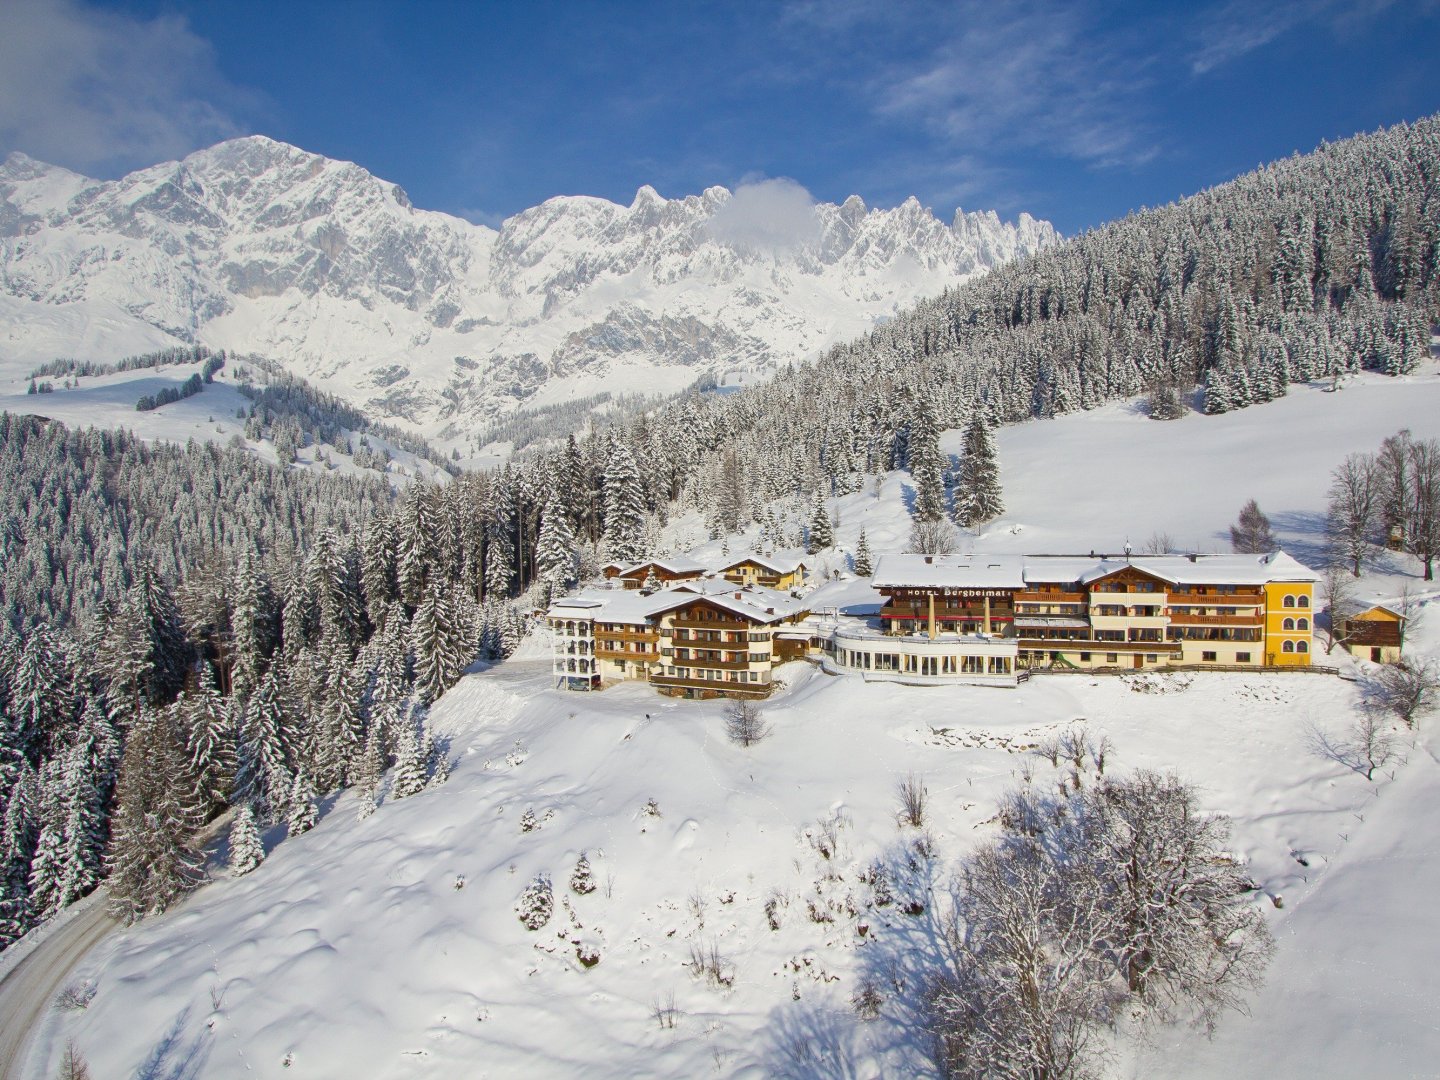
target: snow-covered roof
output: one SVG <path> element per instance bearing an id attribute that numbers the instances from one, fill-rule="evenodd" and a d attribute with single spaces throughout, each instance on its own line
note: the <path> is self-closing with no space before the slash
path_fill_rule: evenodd
<path id="1" fill-rule="evenodd" d="M 771 623 L 808 610 L 806 603 L 780 591 L 757 586 L 741 587 L 719 579 L 703 579 L 684 582 L 648 595 L 637 591 L 592 589 L 554 601 L 548 613 L 551 618 L 591 618 L 598 622 L 644 625 L 668 610 L 702 599 L 755 622 Z"/>
<path id="2" fill-rule="evenodd" d="M 778 591 L 760 587 L 737 588 L 731 583 L 723 591 L 708 587 L 721 583 L 707 582 L 704 590 L 692 589 L 693 583 L 656 593 L 649 599 L 665 601 L 656 611 L 660 613 L 702 599 L 751 621 L 766 624 L 782 620 L 807 611 L 808 607 L 805 602 Z"/>
<path id="3" fill-rule="evenodd" d="M 743 563 L 750 562 L 779 574 L 792 574 L 809 565 L 804 558 L 760 554 L 753 552 L 746 552 L 723 563 L 717 568 L 720 574 Z"/>
<path id="4" fill-rule="evenodd" d="M 706 572 L 707 568 L 704 564 L 684 556 L 670 556 L 672 557 L 647 559 L 624 567 L 619 571 L 622 577 L 653 566 L 674 575 L 700 574 Z"/>
<path id="5" fill-rule="evenodd" d="M 941 588 L 1020 589 L 1024 587 L 1023 560 L 1020 556 L 975 554 L 971 555 L 946 554 L 936 555 L 910 554 L 885 554 L 878 559 L 872 581 L 876 588 Z"/>
<path id="6" fill-rule="evenodd" d="M 1127 568 L 1135 569 L 1172 584 L 1201 585 L 1258 585 L 1274 582 L 1313 582 L 1319 579 L 1313 572 L 1282 551 L 1265 554 L 1176 554 L 1132 556 L 1024 556 L 1024 576 L 1026 583 L 1091 583 Z"/>

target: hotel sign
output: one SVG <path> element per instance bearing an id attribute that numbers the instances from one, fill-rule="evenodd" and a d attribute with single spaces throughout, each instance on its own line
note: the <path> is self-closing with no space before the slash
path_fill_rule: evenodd
<path id="1" fill-rule="evenodd" d="M 947 588 L 940 591 L 942 595 L 964 598 L 981 598 L 1010 599 L 1015 590 L 999 589 L 967 588 Z"/>

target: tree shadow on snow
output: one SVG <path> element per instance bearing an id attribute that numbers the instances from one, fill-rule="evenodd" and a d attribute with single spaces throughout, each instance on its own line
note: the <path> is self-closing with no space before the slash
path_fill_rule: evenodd
<path id="1" fill-rule="evenodd" d="M 182 1045 L 190 1011 L 188 1006 L 182 1010 L 166 1033 L 154 1047 L 135 1073 L 135 1080 L 194 1080 L 200 1076 L 207 1062 L 211 1047 L 209 1028 L 201 1032 L 187 1045 Z"/>
<path id="2" fill-rule="evenodd" d="M 876 861 L 889 883 L 894 901 L 884 906 L 868 906 L 858 918 L 870 927 L 858 951 L 854 994 L 871 987 L 880 994 L 879 1018 L 867 1023 L 852 1015 L 793 1010 L 789 1021 L 776 1024 L 777 1041 L 771 1064 L 779 1076 L 809 1077 L 854 1075 L 856 1046 L 862 1046 L 865 1059 L 885 1061 L 887 1070 L 909 1077 L 939 1077 L 932 1053 L 934 1042 L 925 1001 L 937 976 L 954 965 L 947 928 L 947 913 L 953 909 L 952 882 L 942 862 L 917 850 L 914 843 L 896 840 Z M 797 1059 L 796 1047 L 803 1056 L 807 1047 L 812 1057 Z M 837 1071 L 836 1062 L 850 1066 L 850 1071 Z"/>

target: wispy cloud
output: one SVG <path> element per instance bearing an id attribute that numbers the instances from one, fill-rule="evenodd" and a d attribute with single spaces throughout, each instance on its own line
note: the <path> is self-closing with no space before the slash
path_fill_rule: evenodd
<path id="1" fill-rule="evenodd" d="M 970 148 L 999 145 L 1045 149 L 1093 165 L 1134 164 L 1154 154 L 1139 105 L 1151 77 L 1152 58 L 1132 41 L 1120 41 L 1097 30 L 1085 5 L 1042 0 L 1000 5 L 968 0 L 954 8 L 952 18 L 930 30 L 942 42 L 919 62 L 896 63 L 877 77 L 877 109 L 883 114 L 918 120 L 956 146 Z"/>
<path id="2" fill-rule="evenodd" d="M 0 149 L 19 149 L 38 158 L 84 171 L 124 169 L 177 156 L 239 132 L 239 126 L 221 102 L 255 102 L 254 96 L 226 84 L 216 73 L 215 55 L 209 43 L 194 33 L 183 18 L 168 15 L 149 20 L 91 7 L 78 0 L 5 0 L 0 5 Z"/>
<path id="3" fill-rule="evenodd" d="M 1318 23 L 1337 29 L 1377 16 L 1393 6 L 1393 0 L 1275 0 L 1258 4 L 1250 0 L 1230 0 L 1199 17 L 1195 25 L 1196 47 L 1190 62 L 1192 73 L 1201 75 L 1265 46 L 1300 27 Z M 1411 0 L 1421 7 L 1434 7 L 1430 0 Z"/>

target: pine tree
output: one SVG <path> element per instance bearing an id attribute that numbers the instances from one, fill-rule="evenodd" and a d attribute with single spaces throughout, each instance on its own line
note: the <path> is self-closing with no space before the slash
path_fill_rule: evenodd
<path id="1" fill-rule="evenodd" d="M 978 529 L 1005 511 L 1000 482 L 998 457 L 989 428 L 983 416 L 977 411 L 966 425 L 964 436 L 965 447 L 959 486 L 956 495 L 955 515 L 957 523 L 965 527 Z"/>
<path id="2" fill-rule="evenodd" d="M 426 776 L 413 723 L 408 718 L 402 723 L 397 740 L 396 764 L 391 786 L 391 796 L 396 799 L 407 798 L 425 789 Z"/>
<path id="3" fill-rule="evenodd" d="M 869 547 L 865 532 L 863 528 L 858 539 L 854 562 L 855 573 L 862 577 L 869 577 L 873 575 L 872 553 Z"/>
<path id="4" fill-rule="evenodd" d="M 468 633 L 453 605 L 438 585 L 431 585 L 417 609 L 410 628 L 410 645 L 415 659 L 415 687 L 424 703 L 433 702 L 457 681 L 463 667 L 473 656 L 473 650 L 468 647 Z"/>
<path id="5" fill-rule="evenodd" d="M 234 782 L 236 735 L 227 703 L 220 695 L 209 664 L 202 664 L 194 691 L 180 697 L 192 773 L 197 779 L 196 801 L 208 812 L 224 806 Z"/>
<path id="6" fill-rule="evenodd" d="M 552 493 L 544 508 L 536 555 L 538 575 L 552 596 L 562 593 L 575 582 L 577 562 L 574 537 L 559 498 Z"/>
<path id="7" fill-rule="evenodd" d="M 354 782 L 360 796 L 357 811 L 359 819 L 364 819 L 374 812 L 386 763 L 383 745 L 383 737 L 377 726 L 371 725 L 361 757 L 359 771 Z"/>
<path id="8" fill-rule="evenodd" d="M 258 867 L 265 857 L 263 842 L 258 829 L 255 813 L 249 803 L 244 803 L 237 810 L 232 822 L 229 840 L 229 867 L 233 875 L 238 876 L 246 874 Z"/>
<path id="9" fill-rule="evenodd" d="M 289 797 L 288 826 L 288 836 L 296 836 L 308 831 L 314 827 L 318 819 L 317 797 L 315 791 L 303 771 L 297 773 Z"/>
<path id="10" fill-rule="evenodd" d="M 263 818 L 284 812 L 291 782 L 285 679 L 283 665 L 277 662 L 267 672 L 248 704 L 239 736 L 234 798 L 252 803 Z"/>
<path id="11" fill-rule="evenodd" d="M 117 790 L 117 805 L 108 857 L 110 906 L 112 913 L 128 922 L 165 910 L 199 884 L 203 877 L 204 854 L 194 846 L 193 835 L 201 820 L 189 798 L 193 787 L 184 750 L 176 733 L 159 713 L 145 709 L 131 728 L 124 753 Z"/>
<path id="12" fill-rule="evenodd" d="M 639 472 L 633 454 L 617 437 L 612 442 L 610 456 L 605 475 L 605 547 L 610 558 L 623 563 L 637 562 L 643 555 L 645 512 L 643 493 Z"/>
<path id="13" fill-rule="evenodd" d="M 911 514 L 915 520 L 925 522 L 940 521 L 945 515 L 944 480 L 944 466 L 939 447 L 938 432 L 934 415 L 927 402 L 922 400 L 910 429 L 908 442 L 909 466 L 915 486 L 915 499 Z"/>
<path id="14" fill-rule="evenodd" d="M 817 489 L 812 505 L 808 535 L 807 553 L 813 554 L 832 546 L 834 541 L 832 527 L 822 491 Z"/>

